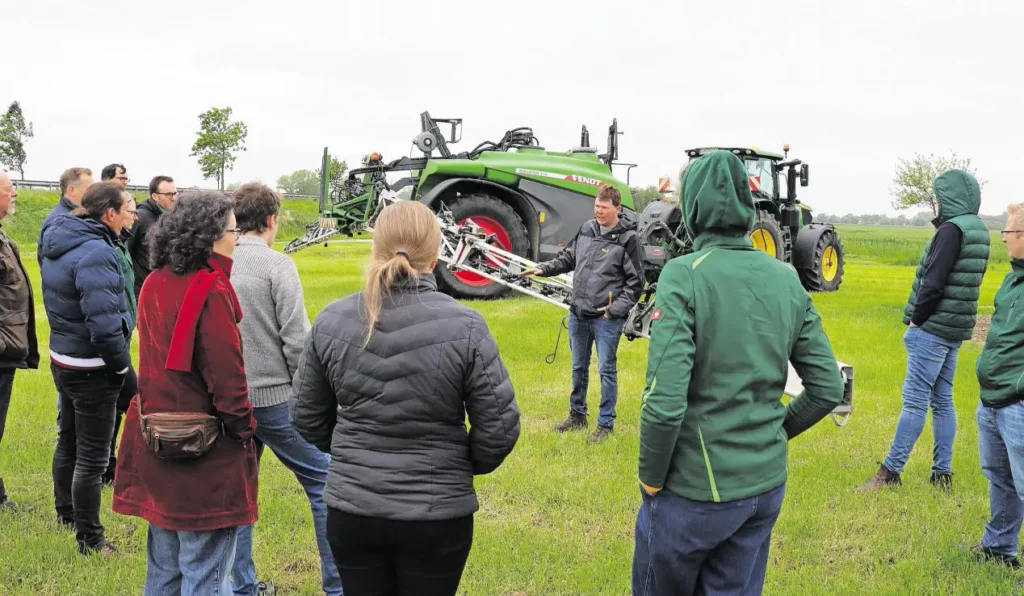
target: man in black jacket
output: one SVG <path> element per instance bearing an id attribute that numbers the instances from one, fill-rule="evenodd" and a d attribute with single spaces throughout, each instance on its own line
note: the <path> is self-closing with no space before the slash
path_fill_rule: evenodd
<path id="1" fill-rule="evenodd" d="M 0 441 L 2 441 L 16 369 L 38 369 L 39 359 L 34 314 L 34 302 L 31 284 L 24 269 L 17 244 L 0 229 Z M 18 195 L 7 172 L 0 172 L 0 220 L 14 212 L 14 198 Z M 17 505 L 8 499 L 2 478 L 0 478 L 0 511 L 20 509 L 31 511 L 33 507 Z"/>
<path id="2" fill-rule="evenodd" d="M 150 272 L 149 261 L 149 250 L 146 242 L 147 234 L 150 228 L 163 213 L 173 208 L 178 196 L 173 179 L 168 176 L 158 175 L 153 178 L 149 185 L 150 199 L 137 204 L 137 221 L 132 230 L 132 236 L 127 240 L 126 244 L 133 263 L 135 279 L 134 286 L 135 295 L 138 297 L 145 279 Z"/>
<path id="3" fill-rule="evenodd" d="M 617 348 L 627 316 L 636 303 L 643 288 L 642 251 L 633 215 L 621 213 L 621 195 L 617 189 L 606 185 L 596 195 L 594 205 L 595 218 L 586 222 L 563 250 L 551 260 L 525 271 L 523 275 L 539 275 L 548 277 L 573 271 L 573 292 L 569 318 L 569 332 L 572 355 L 572 388 L 568 418 L 554 428 L 559 432 L 587 428 L 587 396 L 592 346 L 596 343 L 601 384 L 601 400 L 597 427 L 588 440 L 593 443 L 602 440 L 613 431 L 617 396 Z"/>

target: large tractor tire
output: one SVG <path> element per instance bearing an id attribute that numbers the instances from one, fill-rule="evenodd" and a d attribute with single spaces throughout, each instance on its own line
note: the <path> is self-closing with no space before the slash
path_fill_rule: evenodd
<path id="1" fill-rule="evenodd" d="M 844 250 L 841 242 L 835 230 L 831 228 L 823 231 L 816 241 L 810 254 L 808 263 L 799 269 L 801 281 L 807 291 L 816 292 L 829 292 L 838 290 L 841 283 L 844 271 Z"/>
<path id="2" fill-rule="evenodd" d="M 495 235 L 498 246 L 507 251 L 522 256 L 528 255 L 530 245 L 527 231 L 521 219 L 509 205 L 492 196 L 485 194 L 471 194 L 459 198 L 450 204 L 449 208 L 456 222 L 461 224 L 468 218 L 487 232 Z M 444 262 L 439 262 L 435 270 L 435 276 L 440 290 L 456 298 L 469 299 L 489 299 L 502 297 L 512 290 L 508 287 L 476 274 L 463 271 L 452 272 Z"/>
<path id="3" fill-rule="evenodd" d="M 754 247 L 770 254 L 781 261 L 786 261 L 786 248 L 784 242 L 784 233 L 779 223 L 771 213 L 757 209 L 757 218 L 749 235 Z"/>

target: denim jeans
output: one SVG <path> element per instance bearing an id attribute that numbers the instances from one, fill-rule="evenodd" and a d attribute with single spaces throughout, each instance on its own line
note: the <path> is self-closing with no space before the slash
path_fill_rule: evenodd
<path id="1" fill-rule="evenodd" d="M 638 513 L 635 530 L 635 547 L 632 570 L 632 595 L 685 595 L 760 594 L 766 576 L 771 534 L 782 507 L 785 491 L 784 485 L 746 499 L 720 503 L 693 501 L 663 490 L 651 497 L 641 489 L 642 503 Z"/>
<path id="2" fill-rule="evenodd" d="M 587 396 L 589 384 L 589 368 L 593 345 L 597 346 L 598 370 L 601 382 L 601 397 L 599 407 L 598 425 L 612 428 L 616 417 L 615 408 L 617 400 L 617 350 L 625 322 L 625 318 L 585 318 L 569 313 L 569 338 L 572 355 L 572 389 L 570 399 L 571 410 L 583 415 L 587 415 Z"/>
<path id="3" fill-rule="evenodd" d="M 125 377 L 107 370 L 84 371 L 65 369 L 51 363 L 51 371 L 63 404 L 57 443 L 52 464 L 55 504 L 58 517 L 65 522 L 73 521 L 80 548 L 101 546 L 104 541 L 104 529 L 100 522 L 101 478 L 107 466 L 114 425 L 116 402 Z"/>
<path id="4" fill-rule="evenodd" d="M 888 469 L 896 473 L 901 473 L 923 429 L 927 412 L 931 406 L 934 440 L 932 472 L 937 473 L 950 473 L 952 469 L 953 446 L 956 429 L 956 417 L 953 402 L 953 381 L 961 342 L 944 339 L 915 327 L 909 327 L 903 337 L 907 352 L 907 368 L 902 390 L 903 405 L 891 448 L 883 462 Z"/>
<path id="5" fill-rule="evenodd" d="M 0 443 L 2 443 L 7 415 L 12 393 L 15 370 L 0 370 Z M 0 503 L 7 501 L 7 495 L 2 477 L 0 477 Z"/>
<path id="6" fill-rule="evenodd" d="M 147 538 L 147 572 L 144 589 L 144 596 L 161 596 L 169 594 L 194 595 L 230 595 L 230 570 L 234 559 L 238 528 L 234 527 L 210 531 L 196 532 L 167 530 L 150 523 Z"/>
<path id="7" fill-rule="evenodd" d="M 326 524 L 327 509 L 323 497 L 330 457 L 302 439 L 291 425 L 287 402 L 273 406 L 254 408 L 253 412 L 257 423 L 256 433 L 257 455 L 261 457 L 264 445 L 270 448 L 281 462 L 293 473 L 305 491 L 310 503 L 321 564 L 322 584 L 325 593 L 329 595 L 342 595 L 341 581 L 335 565 L 327 535 Z M 234 593 L 240 595 L 256 594 L 257 582 L 255 566 L 251 556 L 253 526 L 247 525 L 238 527 L 237 544 L 232 572 Z"/>
<path id="8" fill-rule="evenodd" d="M 991 549 L 996 553 L 1013 556 L 1017 554 L 1018 538 L 1024 516 L 1024 429 L 1024 403 L 1018 402 L 1009 406 L 997 409 L 989 408 L 980 403 L 976 413 L 977 421 L 980 462 L 983 473 L 989 481 L 990 521 L 986 524 L 981 541 L 982 545 Z"/>

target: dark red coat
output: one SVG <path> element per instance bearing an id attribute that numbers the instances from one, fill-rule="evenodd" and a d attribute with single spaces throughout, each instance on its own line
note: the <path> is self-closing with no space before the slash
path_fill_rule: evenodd
<path id="1" fill-rule="evenodd" d="M 219 437 L 211 450 L 199 459 L 187 461 L 164 461 L 149 452 L 142 436 L 135 399 L 126 413 L 122 440 L 118 453 L 112 509 L 117 513 L 140 517 L 162 528 L 173 530 L 203 531 L 256 523 L 257 519 L 257 465 L 252 437 L 256 425 L 248 395 L 238 323 L 242 314 L 230 282 L 231 259 L 214 254 L 207 270 L 179 276 L 166 267 L 149 274 L 139 295 L 138 313 L 139 361 L 138 371 L 139 389 L 143 412 L 192 411 L 217 415 L 225 424 L 227 434 Z"/>

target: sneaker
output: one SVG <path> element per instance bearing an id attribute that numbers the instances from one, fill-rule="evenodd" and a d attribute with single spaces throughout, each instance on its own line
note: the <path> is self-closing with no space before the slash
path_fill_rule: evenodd
<path id="1" fill-rule="evenodd" d="M 579 430 L 586 429 L 588 426 L 587 416 L 570 409 L 570 412 L 566 420 L 554 427 L 555 432 L 564 432 L 572 430 Z"/>
<path id="2" fill-rule="evenodd" d="M 608 426 L 598 425 L 594 432 L 588 437 L 587 442 L 593 444 L 598 443 L 606 439 L 609 435 L 613 433 L 613 427 Z"/>
<path id="3" fill-rule="evenodd" d="M 260 582 L 257 585 L 257 594 L 269 596 L 276 596 L 276 588 L 272 583 Z"/>
<path id="4" fill-rule="evenodd" d="M 952 473 L 935 473 L 933 472 L 929 480 L 931 484 L 947 492 L 952 489 Z"/>
<path id="5" fill-rule="evenodd" d="M 14 502 L 8 499 L 6 499 L 0 503 L 0 513 L 30 512 L 34 511 L 34 507 L 30 505 L 22 504 Z"/>
<path id="6" fill-rule="evenodd" d="M 901 481 L 900 474 L 891 471 L 882 464 L 881 464 L 878 472 L 858 489 L 858 492 L 876 490 L 886 485 L 891 485 L 896 486 L 901 485 Z"/>
<path id="7" fill-rule="evenodd" d="M 984 547 L 979 543 L 970 547 L 970 552 L 974 555 L 983 559 L 995 561 L 1006 565 L 1016 570 L 1020 568 L 1020 562 L 1016 556 L 1000 554 L 993 551 L 989 547 Z"/>
<path id="8" fill-rule="evenodd" d="M 90 555 L 98 553 L 104 555 L 109 555 L 116 554 L 118 551 L 114 545 L 105 540 L 98 546 L 88 546 L 82 543 L 79 543 L 79 552 L 84 555 Z"/>

